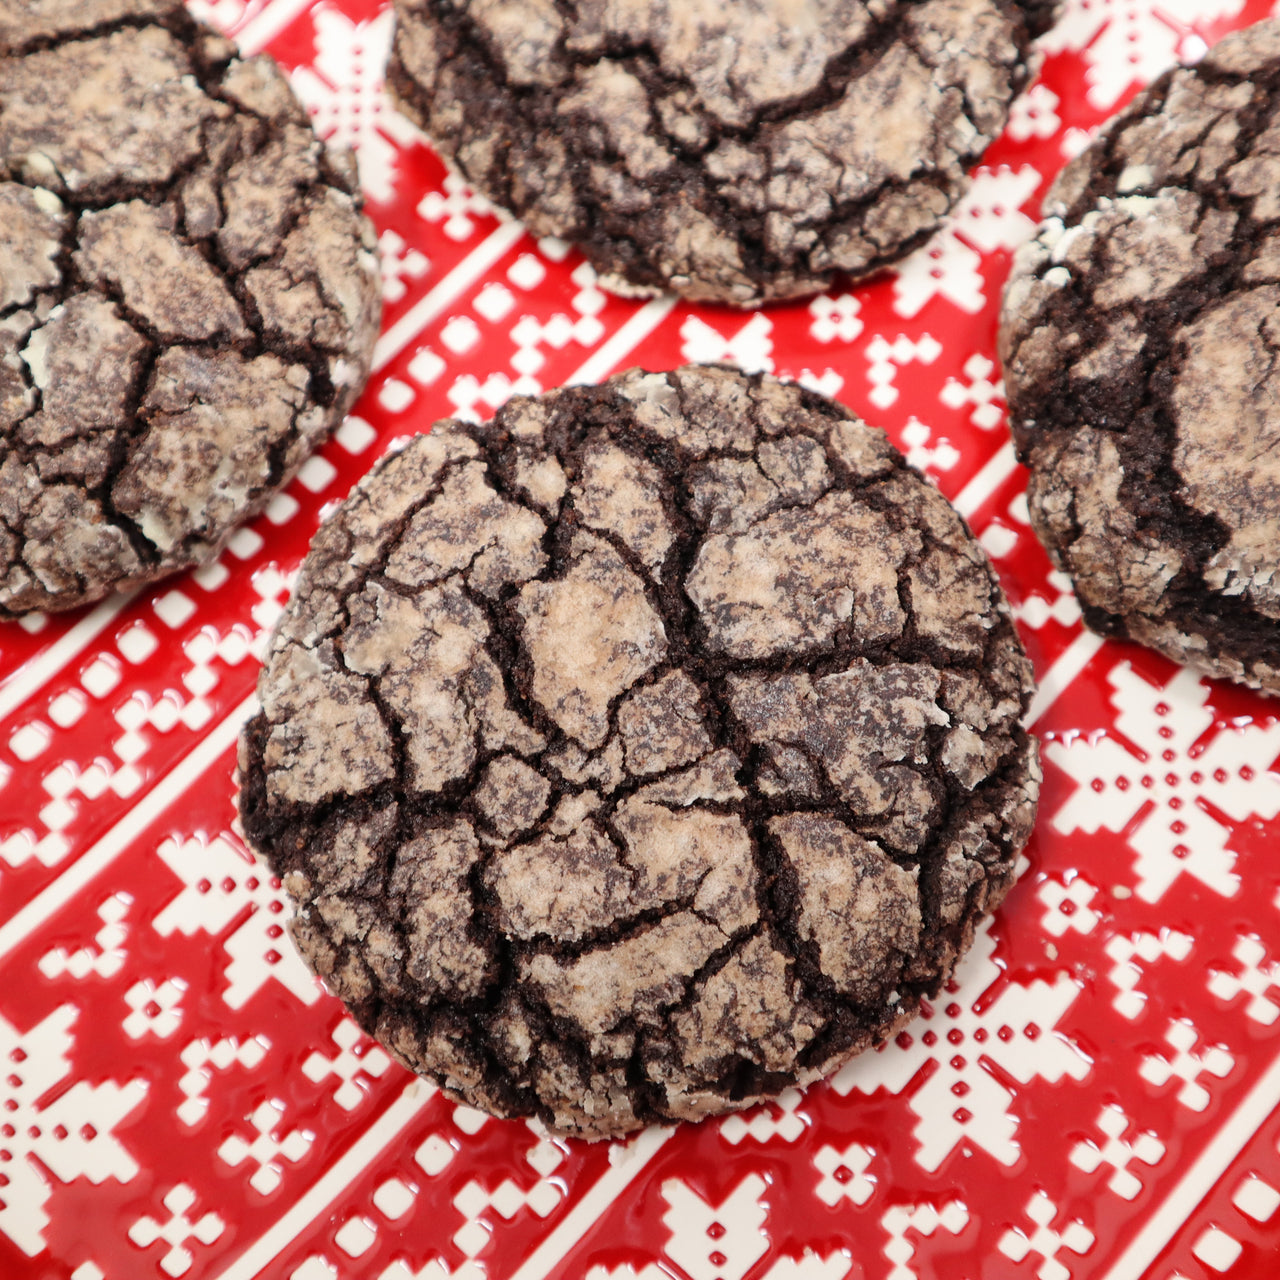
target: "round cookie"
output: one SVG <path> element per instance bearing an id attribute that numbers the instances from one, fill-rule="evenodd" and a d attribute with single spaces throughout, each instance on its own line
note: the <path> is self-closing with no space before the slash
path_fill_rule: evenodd
<path id="1" fill-rule="evenodd" d="M 1133 101 L 1060 176 L 1045 199 L 1046 216 L 1035 239 L 1018 252 L 1005 297 L 1000 340 L 1012 426 L 1021 458 L 1031 469 L 1029 504 L 1033 524 L 1057 565 L 1070 574 L 1090 627 L 1143 642 L 1179 662 L 1271 692 L 1280 692 L 1280 379 L 1274 366 L 1280 326 L 1280 24 L 1268 22 L 1227 37 L 1195 68 L 1171 71 Z"/>
<path id="2" fill-rule="evenodd" d="M 398 1059 L 472 1104 L 595 1139 L 653 1122 L 725 1112 L 818 1077 L 892 1032 L 948 977 L 980 918 L 1004 897 L 1033 820 L 1040 775 L 1035 741 L 1020 727 L 1032 676 L 989 562 L 954 510 L 886 441 L 840 406 L 795 385 L 694 365 L 669 374 L 630 371 L 603 384 L 512 401 L 485 427 L 446 421 L 381 462 L 316 535 L 258 684 L 262 708 L 241 737 L 242 828 L 300 906 L 290 928 L 304 958 Z"/>
<path id="3" fill-rule="evenodd" d="M 240 59 L 231 43 L 188 17 L 178 0 L 43 0 L 0 10 L 0 438 L 0 616 L 69 608 L 212 558 L 237 524 L 261 509 L 350 408 L 367 375 L 381 313 L 373 228 L 361 213 L 354 169 L 347 158 L 327 155 L 277 66 L 267 57 Z"/>
<path id="4" fill-rule="evenodd" d="M 1053 6 L 1002 0 L 746 0 L 728 6 L 716 0 L 396 0 L 398 27 L 387 80 L 400 105 L 476 189 L 523 219 L 535 233 L 576 241 L 612 291 L 641 295 L 671 288 L 691 299 L 749 306 L 824 290 L 839 274 L 862 277 L 892 262 L 925 241 L 967 186 L 967 172 L 1003 127 L 1010 102 L 1028 79 L 1029 28 L 1043 26 Z"/>

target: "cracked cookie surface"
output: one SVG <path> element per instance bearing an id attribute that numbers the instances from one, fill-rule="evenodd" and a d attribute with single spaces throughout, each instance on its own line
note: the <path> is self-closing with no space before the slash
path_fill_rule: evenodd
<path id="1" fill-rule="evenodd" d="M 378 464 L 316 536 L 258 682 L 262 709 L 240 739 L 243 829 L 300 906 L 291 928 L 302 954 L 366 1027 L 407 1064 L 473 1104 L 506 1116 L 535 1115 L 561 1131 L 602 1138 L 653 1121 L 721 1113 L 818 1077 L 892 1032 L 949 975 L 980 917 L 1003 898 L 1032 825 L 1040 777 L 1035 743 L 1020 726 L 1032 676 L 989 562 L 952 507 L 886 441 L 837 404 L 796 386 L 720 368 L 692 366 L 513 400 L 484 427 L 446 421 Z"/>
<path id="2" fill-rule="evenodd" d="M 874 272 L 924 242 L 959 197 L 969 169 L 1003 127 L 1010 102 L 1027 80 L 1030 35 L 1051 20 L 1052 5 L 983 0 L 748 0 L 731 5 L 699 0 L 396 0 L 398 28 L 387 80 L 401 107 L 477 189 L 524 220 L 534 232 L 578 242 L 609 289 L 642 294 L 670 288 L 692 299 L 748 306 L 823 290 L 840 274 L 858 277 Z"/>
<path id="3" fill-rule="evenodd" d="M 69 608 L 212 558 L 235 526 L 261 509 L 348 411 L 367 375 L 381 312 L 373 229 L 361 212 L 354 170 L 343 156 L 328 156 L 277 66 L 266 56 L 241 60 L 230 42 L 189 18 L 177 0 L 42 0 L 6 6 L 0 16 L 0 439 L 0 616 Z"/>
<path id="4" fill-rule="evenodd" d="M 1063 170 L 1047 197 L 1038 235 L 1018 252 L 1004 302 L 1000 343 L 1015 441 L 1031 472 L 1029 504 L 1034 526 L 1058 566 L 1070 574 L 1091 627 L 1145 643 L 1176 660 L 1271 693 L 1280 692 L 1280 465 L 1280 162 L 1280 24 L 1269 22 L 1226 37 L 1196 68 L 1169 72 L 1109 123 L 1090 147 Z"/>

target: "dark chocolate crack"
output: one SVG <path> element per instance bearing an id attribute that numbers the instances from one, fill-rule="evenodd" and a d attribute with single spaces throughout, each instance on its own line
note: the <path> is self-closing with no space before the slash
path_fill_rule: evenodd
<path id="1" fill-rule="evenodd" d="M 829 1072 L 854 1052 L 885 1039 L 946 981 L 980 918 L 1003 899 L 1032 824 L 1040 776 L 1035 744 L 1020 726 L 1032 678 L 991 565 L 951 506 L 876 432 L 828 399 L 769 378 L 692 365 L 669 374 L 630 371 L 603 384 L 511 400 L 488 425 L 440 424 L 379 463 L 317 534 L 259 680 L 262 709 L 241 738 L 241 814 L 246 835 L 299 903 L 292 930 L 301 952 L 371 1034 L 453 1095 L 503 1115 L 534 1115 L 562 1131 L 602 1138 L 646 1123 L 723 1112 Z"/>
<path id="2" fill-rule="evenodd" d="M 67 0 L 11 6 L 0 16 L 0 415 L 0 617 L 69 608 L 213 558 L 236 526 L 260 510 L 349 410 L 368 373 L 381 308 L 375 242 L 349 164 L 327 155 L 280 71 L 268 57 L 240 59 L 231 43 L 190 18 L 176 0 Z"/>
<path id="3" fill-rule="evenodd" d="M 673 289 L 690 298 L 746 306 L 820 291 L 838 277 L 869 275 L 923 243 L 962 194 L 968 171 L 1003 127 L 1010 102 L 1029 79 L 1030 39 L 1044 27 L 1053 5 L 1002 0 L 813 0 L 801 5 L 759 0 L 727 6 L 705 0 L 653 3 L 631 0 L 397 0 L 398 29 L 387 80 L 401 107 L 478 190 L 524 219 L 535 233 L 577 241 L 609 289 L 633 293 Z"/>
<path id="4" fill-rule="evenodd" d="M 1048 194 L 1038 236 L 1019 252 L 1005 297 L 1000 342 L 1015 442 L 1032 473 L 1028 496 L 1033 525 L 1058 566 L 1071 575 L 1087 621 L 1096 630 L 1140 640 L 1174 659 L 1274 694 L 1280 689 L 1280 383 L 1275 365 L 1280 333 L 1280 27 L 1270 21 L 1227 37 L 1195 68 L 1169 71 L 1113 119 L 1089 148 L 1066 167 Z"/>

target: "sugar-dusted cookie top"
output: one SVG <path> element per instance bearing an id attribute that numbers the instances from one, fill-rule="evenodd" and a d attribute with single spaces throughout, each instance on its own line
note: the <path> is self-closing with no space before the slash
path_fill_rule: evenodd
<path id="1" fill-rule="evenodd" d="M 1197 66 L 1168 72 L 1108 124 L 1096 140 L 1064 170 L 1048 194 L 1039 234 L 1019 252 L 1005 296 L 1000 340 L 1015 440 L 1032 473 L 1028 500 L 1035 528 L 1059 566 L 1071 574 L 1090 626 L 1144 642 L 1177 660 L 1273 693 L 1280 688 L 1280 373 L 1280 24 L 1270 21 L 1228 36 Z"/>
<path id="2" fill-rule="evenodd" d="M 672 289 L 690 298 L 746 306 L 820 291 L 839 274 L 866 276 L 924 242 L 967 186 L 967 173 L 1004 125 L 1010 103 L 1028 79 L 1030 29 L 1045 22 L 1052 7 L 1007 0 L 618 0 L 396 0 L 398 27 L 388 80 L 402 107 L 477 189 L 518 215 L 535 231 L 578 242 L 609 289 L 640 293 Z"/>
<path id="3" fill-rule="evenodd" d="M 691 365 L 672 373 L 627 372 L 602 385 L 513 400 L 483 427 L 446 421 L 381 462 L 319 532 L 273 642 L 241 749 L 243 829 L 300 905 L 292 930 L 303 954 L 366 1027 L 406 1063 L 475 1105 L 597 1138 L 653 1121 L 729 1111 L 822 1074 L 893 1031 L 950 973 L 980 917 L 1003 899 L 1033 820 L 1039 777 L 1035 744 L 1020 726 L 1032 676 L 989 562 L 954 510 L 885 440 L 837 404 L 791 384 Z"/>
<path id="4" fill-rule="evenodd" d="M 378 326 L 380 294 L 372 228 L 362 215 L 353 171 L 327 155 L 277 66 L 267 57 L 240 59 L 231 43 L 190 19 L 175 0 L 25 0 L 0 11 L 0 427 L 0 616 L 71 607 L 213 557 L 235 526 L 261 508 L 348 410 L 365 379 Z"/>

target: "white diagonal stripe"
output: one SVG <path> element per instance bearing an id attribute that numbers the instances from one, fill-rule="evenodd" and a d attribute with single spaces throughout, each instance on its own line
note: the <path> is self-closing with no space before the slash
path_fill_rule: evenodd
<path id="1" fill-rule="evenodd" d="M 674 294 L 664 294 L 650 300 L 641 307 L 575 371 L 567 379 L 565 385 L 571 386 L 597 383 L 613 371 L 622 360 L 662 322 L 675 306 L 678 300 Z"/>
<path id="2" fill-rule="evenodd" d="M 380 336 L 374 350 L 372 367 L 375 372 L 383 368 L 468 288 L 484 275 L 525 233 L 525 226 L 516 220 L 500 224 L 407 312 Z"/>
<path id="3" fill-rule="evenodd" d="M 94 640 L 126 606 L 136 598 L 137 592 L 116 594 L 101 603 L 47 648 L 30 659 L 10 675 L 0 688 L 0 720 L 4 719 L 17 707 L 26 701 Z"/>
<path id="4" fill-rule="evenodd" d="M 969 520 L 1000 484 L 1012 474 L 1018 464 L 1012 441 L 1007 441 L 965 486 L 952 503 L 965 519 Z"/>
<path id="5" fill-rule="evenodd" d="M 129 846 L 136 837 L 209 769 L 235 741 L 241 726 L 257 709 L 256 697 L 251 695 L 209 733 L 95 844 L 54 881 L 48 885 L 0 928 L 0 956 L 5 955 L 65 905 Z"/>
<path id="6" fill-rule="evenodd" d="M 543 1280 L 615 1202 L 622 1193 L 674 1133 L 673 1127 L 652 1127 L 642 1132 L 627 1148 L 613 1152 L 620 1158 L 592 1186 L 559 1224 L 534 1250 L 511 1276 L 509 1280 Z"/>
<path id="7" fill-rule="evenodd" d="M 1137 1280 L 1187 1221 L 1194 1210 L 1218 1182 L 1248 1141 L 1280 1104 L 1280 1055 L 1276 1056 L 1266 1071 L 1215 1135 L 1173 1190 L 1150 1216 L 1124 1252 L 1105 1275 L 1104 1280 Z"/>
<path id="8" fill-rule="evenodd" d="M 258 53 L 313 3 L 313 0 L 275 0 L 248 22 L 234 38 L 242 54 L 248 56 Z"/>
<path id="9" fill-rule="evenodd" d="M 436 1094 L 437 1090 L 425 1081 L 415 1079 L 408 1084 L 392 1104 L 293 1206 L 218 1276 L 215 1280 L 249 1280 L 260 1275 L 281 1252 L 295 1241 L 300 1231 L 317 1218 L 354 1180 L 367 1171 L 371 1164 L 403 1131 Z"/>
<path id="10" fill-rule="evenodd" d="M 318 1217 L 383 1153 L 436 1093 L 435 1087 L 424 1081 L 415 1079 L 359 1139 L 290 1209 L 214 1280 L 253 1280 Z M 534 1250 L 509 1280 L 543 1280 L 569 1251 L 604 1214 L 672 1136 L 674 1129 L 653 1127 L 642 1132 L 627 1148 L 616 1148 L 617 1162 L 601 1175 L 554 1230 Z"/>
<path id="11" fill-rule="evenodd" d="M 1084 669 L 1104 643 L 1104 639 L 1088 629 L 1083 629 L 1058 657 L 1043 676 L 1029 708 L 1023 719 L 1024 728 L 1031 728 Z"/>

